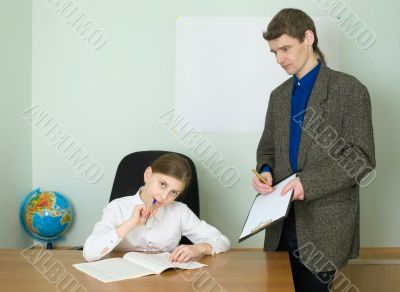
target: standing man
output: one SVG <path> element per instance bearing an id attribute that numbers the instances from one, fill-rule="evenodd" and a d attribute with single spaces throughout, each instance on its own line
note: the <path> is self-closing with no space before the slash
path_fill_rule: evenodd
<path id="1" fill-rule="evenodd" d="M 264 130 L 257 149 L 257 169 L 269 184 L 280 181 L 293 173 L 297 173 L 297 177 L 288 183 L 282 193 L 293 190 L 293 200 L 288 217 L 266 229 L 264 247 L 265 251 L 288 250 L 296 292 L 328 291 L 336 270 L 345 265 L 349 259 L 357 257 L 359 252 L 359 183 L 375 166 L 374 146 L 370 98 L 366 87 L 352 76 L 333 70 L 326 66 L 324 56 L 318 47 L 318 38 L 313 20 L 303 11 L 296 9 L 283 9 L 272 19 L 263 35 L 278 63 L 288 74 L 293 76 L 272 91 L 269 101 Z M 270 193 L 273 189 L 254 176 L 252 183 L 258 193 Z"/>

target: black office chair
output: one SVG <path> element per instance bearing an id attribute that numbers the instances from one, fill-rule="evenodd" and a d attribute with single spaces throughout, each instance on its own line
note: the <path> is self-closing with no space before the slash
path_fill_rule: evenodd
<path id="1" fill-rule="evenodd" d="M 177 201 L 185 203 L 198 217 L 200 212 L 199 207 L 199 192 L 196 169 L 192 160 L 185 155 L 179 153 L 157 150 L 150 151 L 143 151 L 131 153 L 123 158 L 119 164 L 116 173 L 109 201 L 125 196 L 134 195 L 140 187 L 144 185 L 144 178 L 143 176 L 146 168 L 152 164 L 157 158 L 166 153 L 173 153 L 181 156 L 187 160 L 191 166 L 192 178 L 187 190 L 185 194 L 177 198 Z M 191 244 L 190 240 L 183 236 L 180 244 Z"/>
<path id="2" fill-rule="evenodd" d="M 185 194 L 177 198 L 177 201 L 185 203 L 198 217 L 200 212 L 199 207 L 199 192 L 196 168 L 192 160 L 188 157 L 179 153 L 157 150 L 150 151 L 143 151 L 131 153 L 122 159 L 118 166 L 113 185 L 109 201 L 122 197 L 136 194 L 139 188 L 144 185 L 144 171 L 149 166 L 160 156 L 167 153 L 173 153 L 181 156 L 187 160 L 191 166 L 192 178 L 187 190 Z M 192 244 L 192 242 L 187 238 L 183 236 L 181 239 L 180 244 Z M 76 250 L 83 250 L 83 245 L 70 248 Z"/>

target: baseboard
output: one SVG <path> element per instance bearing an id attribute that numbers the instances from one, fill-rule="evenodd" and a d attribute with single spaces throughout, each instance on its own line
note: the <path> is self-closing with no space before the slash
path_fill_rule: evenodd
<path id="1" fill-rule="evenodd" d="M 348 265 L 339 270 L 335 281 L 333 284 L 333 292 L 345 291 L 352 292 L 362 291 L 363 292 L 383 292 L 399 291 L 400 283 L 400 247 L 362 247 L 360 250 L 360 256 L 356 259 L 349 261 Z"/>

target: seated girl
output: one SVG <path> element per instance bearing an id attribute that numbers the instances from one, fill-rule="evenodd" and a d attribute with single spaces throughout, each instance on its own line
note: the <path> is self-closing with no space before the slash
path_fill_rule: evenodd
<path id="1" fill-rule="evenodd" d="M 144 184 L 135 195 L 123 197 L 112 201 L 104 208 L 102 218 L 94 227 L 93 231 L 84 244 L 83 255 L 88 262 L 100 259 L 113 250 L 153 252 L 163 252 L 167 251 L 172 253 L 170 259 L 181 263 L 205 255 L 215 254 L 227 251 L 230 247 L 230 240 L 214 227 L 199 219 L 185 204 L 175 201 L 178 197 L 183 195 L 191 179 L 191 168 L 187 160 L 177 154 L 164 154 L 144 171 Z M 179 245 L 181 236 L 186 236 L 194 245 Z"/>

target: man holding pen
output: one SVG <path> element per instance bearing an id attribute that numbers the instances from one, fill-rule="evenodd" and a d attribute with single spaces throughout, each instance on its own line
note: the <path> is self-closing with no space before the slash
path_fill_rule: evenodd
<path id="1" fill-rule="evenodd" d="M 318 46 L 318 38 L 312 18 L 299 9 L 282 9 L 272 20 L 263 36 L 268 42 L 270 50 L 276 57 L 277 62 L 291 77 L 272 92 L 269 101 L 264 130 L 257 149 L 257 170 L 267 183 L 255 176 L 251 182 L 255 190 L 266 195 L 274 189 L 270 186 L 296 172 L 298 176 L 287 184 L 281 194 L 293 189 L 293 200 L 288 217 L 283 221 L 275 223 L 266 229 L 264 251 L 288 250 L 296 292 L 328 291 L 336 270 L 345 265 L 349 259 L 357 257 L 359 250 L 359 184 L 362 178 L 375 167 L 375 161 L 370 99 L 367 89 L 360 81 L 349 75 L 335 71 L 326 66 L 324 56 Z"/>

